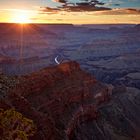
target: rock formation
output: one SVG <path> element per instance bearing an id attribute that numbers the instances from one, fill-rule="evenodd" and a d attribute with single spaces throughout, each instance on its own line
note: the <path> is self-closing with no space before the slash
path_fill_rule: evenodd
<path id="1" fill-rule="evenodd" d="M 10 88 L 6 94 L 7 95 L 0 103 L 0 107 L 5 109 L 10 107 L 15 109 L 26 117 L 34 121 L 34 122 L 37 127 L 37 131 L 32 140 L 74 140 L 116 140 L 124 140 L 122 139 L 130 140 L 138 137 L 137 131 L 140 130 L 138 126 L 140 114 L 138 113 L 140 104 L 138 99 L 140 99 L 139 90 L 126 89 L 122 90 L 118 90 L 119 87 L 115 87 L 113 91 L 113 86 L 103 84 L 98 81 L 94 77 L 82 70 L 77 62 L 73 61 L 69 62 L 66 62 L 59 65 L 53 67 L 49 67 L 33 73 L 18 78 L 18 82 L 15 87 Z M 130 113 L 129 117 L 129 113 L 133 109 L 132 113 L 136 113 L 137 117 Z M 129 109 L 126 108 L 128 104 Z M 134 118 L 136 121 L 132 122 Z M 138 97 L 136 100 L 135 97 Z"/>

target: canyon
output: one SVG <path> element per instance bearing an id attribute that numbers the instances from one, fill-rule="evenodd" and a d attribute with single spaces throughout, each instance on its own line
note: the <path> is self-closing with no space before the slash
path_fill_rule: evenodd
<path id="1" fill-rule="evenodd" d="M 81 68 L 79 64 L 75 61 L 67 61 L 69 62 L 64 62 L 59 65 L 47 67 L 33 73 L 20 76 L 7 76 L 1 73 L 1 89 L 3 89 L 3 93 L 0 99 L 0 108 L 6 109 L 13 108 L 17 111 L 21 113 L 26 117 L 34 121 L 34 122 L 37 127 L 37 131 L 33 137 L 30 137 L 31 140 L 44 140 L 48 139 L 53 140 L 97 140 L 139 140 L 140 120 L 139 121 L 140 113 L 140 90 L 133 87 L 129 87 L 121 85 L 115 85 L 107 84 L 100 82 L 92 75 Z M 12 78 L 13 84 L 7 82 Z M 2 88 L 6 86 L 10 88 Z"/>

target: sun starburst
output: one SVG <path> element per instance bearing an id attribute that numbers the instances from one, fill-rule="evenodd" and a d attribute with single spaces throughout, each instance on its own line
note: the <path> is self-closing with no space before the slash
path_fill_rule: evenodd
<path id="1" fill-rule="evenodd" d="M 11 18 L 12 22 L 16 23 L 27 24 L 25 23 L 30 23 L 31 22 L 30 17 L 30 13 L 27 11 L 18 11 L 14 13 Z"/>

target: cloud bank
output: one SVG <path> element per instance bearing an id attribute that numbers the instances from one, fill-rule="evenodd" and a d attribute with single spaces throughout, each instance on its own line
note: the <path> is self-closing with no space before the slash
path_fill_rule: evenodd
<path id="1" fill-rule="evenodd" d="M 111 10 L 111 8 L 105 7 L 104 6 L 105 3 L 101 2 L 100 2 L 97 0 L 79 0 L 79 2 L 71 2 L 68 0 L 53 0 L 56 2 L 61 4 L 61 6 L 56 6 L 58 7 L 54 8 L 47 6 L 41 9 L 42 12 L 50 13 L 51 12 L 68 11 L 66 12 L 84 12 L 95 11 L 110 10 Z"/>

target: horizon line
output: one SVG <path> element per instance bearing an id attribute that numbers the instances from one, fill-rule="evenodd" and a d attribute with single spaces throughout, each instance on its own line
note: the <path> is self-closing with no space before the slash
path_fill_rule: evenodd
<path id="1" fill-rule="evenodd" d="M 94 23 L 86 24 L 82 24 L 78 23 L 80 24 L 76 23 L 78 24 L 68 23 L 38 23 L 40 22 L 36 23 L 21 23 L 7 22 L 0 22 L 0 24 L 26 24 L 24 25 L 28 24 L 26 25 L 33 24 L 37 24 L 48 25 L 46 24 L 51 25 L 136 25 L 140 24 L 140 23 Z"/>

